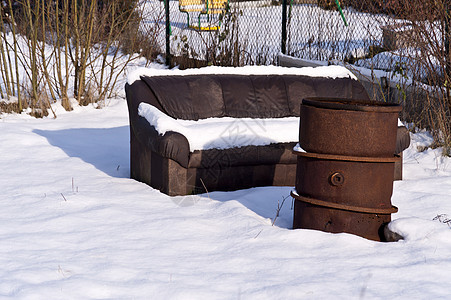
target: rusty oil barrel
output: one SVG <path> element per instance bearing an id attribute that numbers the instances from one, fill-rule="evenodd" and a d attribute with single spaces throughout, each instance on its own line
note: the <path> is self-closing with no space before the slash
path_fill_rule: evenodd
<path id="1" fill-rule="evenodd" d="M 301 105 L 300 140 L 299 145 L 307 152 L 293 151 L 297 156 L 296 191 L 291 193 L 295 199 L 293 228 L 315 229 L 333 233 L 346 232 L 374 240 L 383 240 L 382 227 L 391 220 L 391 213 L 398 211 L 391 203 L 394 175 L 394 164 L 399 158 L 394 155 L 395 152 L 398 114 L 402 108 L 398 105 L 369 101 L 358 101 L 343 99 L 305 98 Z"/>

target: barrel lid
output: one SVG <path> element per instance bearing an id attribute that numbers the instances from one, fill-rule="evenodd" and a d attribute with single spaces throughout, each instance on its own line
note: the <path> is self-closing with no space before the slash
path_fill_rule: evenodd
<path id="1" fill-rule="evenodd" d="M 370 112 L 393 113 L 398 113 L 402 110 L 402 106 L 398 104 L 377 101 L 342 98 L 328 98 L 314 97 L 312 98 L 306 98 L 302 100 L 302 105 L 312 106 L 312 107 L 329 109 L 340 110 L 346 110 L 357 111 Z"/>

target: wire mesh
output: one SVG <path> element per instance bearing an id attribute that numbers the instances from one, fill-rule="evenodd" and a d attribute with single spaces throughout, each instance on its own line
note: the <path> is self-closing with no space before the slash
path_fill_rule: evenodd
<path id="1" fill-rule="evenodd" d="M 226 0 L 168 0 L 170 27 L 170 55 L 177 57 L 184 57 L 200 61 L 213 65 L 231 65 L 236 66 L 260 64 L 277 64 L 279 55 L 282 50 L 282 26 L 286 28 L 286 54 L 293 57 L 325 63 L 343 62 L 352 66 L 398 73 L 400 68 L 409 69 L 412 76 L 419 80 L 425 76 L 424 71 L 415 66 L 408 66 L 412 50 L 408 43 L 413 40 L 408 21 L 381 6 L 385 1 L 377 1 L 369 6 L 367 1 L 348 0 L 342 3 L 342 14 L 338 11 L 335 0 L 268 0 L 248 1 Z M 155 47 L 159 48 L 161 53 L 165 53 L 165 1 L 151 0 L 146 2 L 146 18 L 142 26 L 146 34 L 153 37 Z M 286 24 L 282 24 L 282 3 L 286 3 Z"/>
<path id="2" fill-rule="evenodd" d="M 222 0 L 224 4 L 221 8 L 208 11 L 210 1 L 216 3 L 221 0 L 178 0 L 180 1 L 169 1 L 170 34 L 170 51 L 173 56 L 184 56 L 194 59 L 203 60 L 211 64 L 239 65 L 250 64 L 277 64 L 277 56 L 281 52 L 282 36 L 282 0 L 237 1 L 233 0 Z M 353 62 L 358 58 L 370 56 L 372 52 L 384 47 L 384 27 L 397 22 L 386 15 L 365 12 L 350 6 L 343 6 L 343 19 L 334 3 L 323 0 L 287 0 L 287 29 L 286 54 L 304 59 L 324 61 L 337 60 Z M 164 7 L 165 1 L 151 0 L 146 2 L 148 16 L 143 24 L 143 28 L 155 35 L 155 43 L 164 53 L 165 45 L 164 24 L 165 20 Z M 387 61 L 378 63 L 388 65 Z M 349 25 L 345 25 L 344 18 Z"/>
<path id="3" fill-rule="evenodd" d="M 280 3 L 266 0 L 260 1 L 226 1 L 224 8 L 214 11 L 206 11 L 209 0 L 182 0 L 180 1 L 169 1 L 171 34 L 170 39 L 170 50 L 172 56 L 186 56 L 193 59 L 204 60 L 211 64 L 235 65 L 254 64 L 274 64 L 277 60 L 277 55 L 280 51 L 281 37 L 281 17 L 282 7 Z M 145 31 L 152 26 L 164 26 L 164 1 L 153 0 L 145 2 L 148 17 L 144 23 Z M 165 45 L 164 30 L 160 30 L 155 42 L 164 53 Z M 182 5 L 187 2 L 192 5 Z"/>

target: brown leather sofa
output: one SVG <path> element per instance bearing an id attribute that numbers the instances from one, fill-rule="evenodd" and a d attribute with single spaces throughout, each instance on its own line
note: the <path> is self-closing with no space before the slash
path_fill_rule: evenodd
<path id="1" fill-rule="evenodd" d="M 261 186 L 294 186 L 296 173 L 296 156 L 291 153 L 296 143 L 276 143 L 265 146 L 249 146 L 225 149 L 196 150 L 191 152 L 187 139 L 179 133 L 170 131 L 161 136 L 151 124 L 138 114 L 138 107 L 141 102 L 149 103 L 168 115 L 176 119 L 195 120 L 211 117 L 260 118 L 278 118 L 292 116 L 299 116 L 301 100 L 307 97 L 337 97 L 353 99 L 370 99 L 362 85 L 356 80 L 349 78 L 338 78 L 312 77 L 300 75 L 258 75 L 205 74 L 201 75 L 169 76 L 144 76 L 125 87 L 130 119 L 130 158 L 131 178 L 145 183 L 169 195 L 182 195 L 219 190 L 233 190 Z M 397 151 L 402 152 L 410 143 L 409 135 L 406 129 L 399 128 Z M 403 171 L 398 166 L 398 172 Z"/>

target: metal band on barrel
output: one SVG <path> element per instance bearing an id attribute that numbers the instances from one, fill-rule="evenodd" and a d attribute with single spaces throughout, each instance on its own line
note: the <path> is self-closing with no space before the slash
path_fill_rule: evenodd
<path id="1" fill-rule="evenodd" d="M 292 190 L 291 195 L 294 199 L 307 203 L 319 206 L 327 207 L 337 209 L 343 210 L 363 213 L 378 214 L 387 214 L 395 213 L 399 210 L 397 207 L 392 205 L 392 207 L 387 209 L 379 208 L 369 208 L 350 205 L 341 204 L 329 202 L 308 197 L 301 196 L 296 194 Z"/>
<path id="2" fill-rule="evenodd" d="M 293 149 L 292 153 L 298 156 L 328 160 L 352 161 L 359 162 L 369 162 L 390 163 L 398 162 L 401 158 L 397 154 L 392 157 L 373 157 L 351 156 L 339 155 L 331 154 L 327 154 L 308 152 L 302 152 L 294 150 Z"/>

